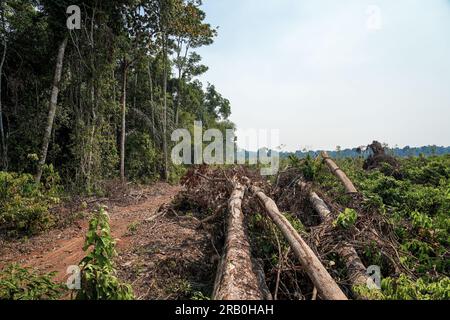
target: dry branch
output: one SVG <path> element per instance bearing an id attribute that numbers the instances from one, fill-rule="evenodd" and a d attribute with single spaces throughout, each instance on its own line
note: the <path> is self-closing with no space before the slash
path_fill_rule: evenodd
<path id="1" fill-rule="evenodd" d="M 357 190 L 351 181 L 347 176 L 336 164 L 329 156 L 327 152 L 323 151 L 322 154 L 321 154 L 326 164 L 332 173 L 341 181 L 345 188 L 347 193 L 350 194 L 355 194 L 359 192 Z"/>
<path id="2" fill-rule="evenodd" d="M 315 254 L 283 215 L 279 211 L 277 206 L 273 200 L 268 197 L 258 188 L 253 186 L 251 191 L 256 195 L 263 204 L 267 214 L 278 227 L 290 245 L 308 275 L 317 289 L 322 299 L 331 300 L 346 300 L 348 299 L 327 271 Z"/>
<path id="3" fill-rule="evenodd" d="M 230 198 L 228 207 L 229 211 L 227 237 L 223 255 L 218 267 L 213 295 L 213 300 L 264 300 L 271 299 L 269 291 L 265 283 L 264 274 L 259 265 L 252 258 L 244 217 L 241 207 L 246 188 L 238 182 L 233 182 L 234 188 Z"/>

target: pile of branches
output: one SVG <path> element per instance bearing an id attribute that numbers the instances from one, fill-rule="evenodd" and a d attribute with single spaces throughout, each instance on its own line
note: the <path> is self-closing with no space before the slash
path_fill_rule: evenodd
<path id="1" fill-rule="evenodd" d="M 304 223 L 308 232 L 305 236 L 305 239 L 313 250 L 317 253 L 325 264 L 334 257 L 340 245 L 344 243 L 356 250 L 365 266 L 370 266 L 372 262 L 365 258 L 364 252 L 372 248 L 381 255 L 382 269 L 385 274 L 390 276 L 402 273 L 412 274 L 401 262 L 399 251 L 400 245 L 397 240 L 392 225 L 381 212 L 359 193 L 349 195 L 350 200 L 347 207 L 356 211 L 358 215 L 356 222 L 348 228 L 342 228 L 336 225 L 337 218 L 346 208 L 326 194 L 319 185 L 312 183 L 303 184 L 303 189 L 299 184 L 305 180 L 300 170 L 289 171 L 280 173 L 278 186 L 274 193 L 281 210 L 292 213 Z M 310 199 L 311 192 L 315 193 L 323 200 L 330 211 L 330 216 L 322 221 L 314 209 Z M 348 275 L 344 275 L 341 284 L 345 286 L 349 283 Z"/>
<path id="2" fill-rule="evenodd" d="M 344 228 L 336 224 L 339 215 L 347 209 L 331 198 L 315 183 L 307 183 L 302 170 L 298 168 L 290 168 L 280 173 L 274 183 L 269 183 L 256 171 L 240 165 L 226 168 L 202 165 L 191 168 L 182 181 L 184 188 L 172 205 L 171 210 L 193 215 L 199 222 L 199 228 L 203 228 L 211 233 L 211 238 L 218 255 L 223 254 L 227 231 L 226 224 L 231 196 L 239 184 L 246 187 L 248 196 L 243 196 L 241 210 L 244 214 L 251 245 L 252 255 L 263 262 L 264 275 L 270 291 L 275 299 L 313 299 L 320 298 L 311 277 L 304 265 L 305 261 L 299 261 L 299 256 L 271 219 L 266 219 L 267 215 L 259 213 L 266 211 L 268 204 L 257 198 L 258 190 L 274 200 L 273 204 L 284 214 L 282 219 L 288 218 L 308 247 L 348 297 L 356 297 L 354 289 L 355 283 L 366 283 L 365 267 L 370 266 L 372 261 L 364 255 L 367 249 L 373 247 L 382 257 L 383 276 L 391 276 L 402 273 L 409 273 L 400 260 L 399 247 L 391 223 L 359 193 L 350 194 L 350 201 L 347 207 L 357 212 L 357 220 L 348 227 Z M 311 197 L 312 193 L 321 200 L 328 212 L 326 217 L 319 213 Z M 353 272 L 350 260 L 356 257 L 359 264 L 357 272 Z M 346 258 L 344 252 L 350 252 L 353 258 Z M 355 281 L 359 274 L 360 280 Z M 336 266 L 336 261 L 342 265 Z"/>
<path id="3" fill-rule="evenodd" d="M 205 165 L 193 166 L 186 174 L 180 182 L 185 187 L 177 196 L 171 206 L 170 210 L 186 214 L 189 213 L 199 220 L 199 228 L 203 228 L 211 233 L 214 245 L 219 252 L 224 243 L 226 213 L 230 196 L 233 190 L 233 186 L 232 179 L 244 185 L 248 184 L 249 180 L 254 184 L 265 190 L 269 190 L 271 188 L 258 173 L 243 166 L 235 166 L 227 168 L 216 168 Z M 253 208 L 257 207 L 257 203 L 250 201 L 247 196 L 243 201 L 243 206 L 246 212 L 256 212 Z"/>
<path id="4" fill-rule="evenodd" d="M 227 208 L 235 181 L 250 188 L 256 187 L 270 197 L 273 197 L 273 186 L 260 175 L 258 171 L 241 166 L 230 167 L 226 169 L 206 166 L 198 166 L 191 169 L 185 176 L 182 181 L 184 188 L 173 203 L 173 210 L 194 214 L 199 221 L 199 227 L 207 229 L 211 234 L 216 251 L 221 251 L 225 244 Z M 264 215 L 264 206 L 248 189 L 242 201 L 242 210 L 245 215 L 253 255 L 263 267 L 265 279 L 274 299 L 316 299 L 317 291 L 289 245 L 273 222 Z"/>
<path id="5" fill-rule="evenodd" d="M 176 210 L 184 211 L 193 210 L 197 216 L 204 223 L 215 221 L 223 215 L 227 208 L 229 198 L 233 189 L 232 179 L 234 179 L 246 186 L 250 180 L 255 185 L 265 190 L 269 190 L 271 186 L 259 175 L 257 171 L 241 166 L 235 166 L 228 168 L 216 168 L 205 165 L 200 166 L 195 166 L 188 171 L 181 181 L 184 189 L 177 197 L 174 204 Z"/>

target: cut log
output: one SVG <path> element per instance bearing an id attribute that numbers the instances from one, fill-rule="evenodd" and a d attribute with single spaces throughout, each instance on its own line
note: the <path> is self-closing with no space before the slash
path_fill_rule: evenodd
<path id="1" fill-rule="evenodd" d="M 337 251 L 338 255 L 341 257 L 345 264 L 347 269 L 350 282 L 353 288 L 360 286 L 368 286 L 372 288 L 375 287 L 375 283 L 373 282 L 372 278 L 367 275 L 365 267 L 353 246 L 347 243 L 343 243 L 338 246 Z M 310 190 L 309 193 L 309 199 L 314 209 L 319 215 L 323 223 L 324 222 L 331 217 L 331 212 L 327 205 L 314 191 Z M 299 187 L 303 190 L 307 190 L 307 184 L 303 182 L 299 182 Z M 360 295 L 356 290 L 353 290 L 354 294 L 361 299 L 365 299 L 365 297 Z"/>
<path id="2" fill-rule="evenodd" d="M 351 282 L 352 286 L 370 286 L 368 285 L 376 286 L 372 279 L 366 273 L 366 268 L 359 257 L 355 249 L 349 243 L 343 243 L 338 246 L 337 251 L 339 255 L 343 260 L 347 268 L 349 278 Z"/>
<path id="3" fill-rule="evenodd" d="M 229 201 L 229 215 L 227 223 L 227 237 L 223 255 L 217 271 L 212 300 L 271 300 L 271 296 L 264 279 L 264 274 L 261 267 L 256 261 L 252 259 L 251 253 L 244 216 L 241 207 L 242 200 L 244 196 L 246 188 L 237 182 L 234 182 L 234 188 Z"/>
<path id="4" fill-rule="evenodd" d="M 331 216 L 331 212 L 327 205 L 326 204 L 315 192 L 311 191 L 310 191 L 308 195 L 310 201 L 313 206 L 314 210 L 317 212 L 320 217 L 321 221 L 325 221 L 326 220 Z M 302 181 L 298 184 L 301 190 L 306 190 L 307 188 L 307 184 Z"/>
<path id="5" fill-rule="evenodd" d="M 359 192 L 357 190 L 351 181 L 347 176 L 344 171 L 341 170 L 336 164 L 329 156 L 327 152 L 323 151 L 322 154 L 321 154 L 326 164 L 332 173 L 341 181 L 345 188 L 347 193 L 350 194 L 355 194 Z"/>
<path id="6" fill-rule="evenodd" d="M 321 298 L 327 300 L 346 300 L 348 299 L 327 271 L 318 258 L 285 217 L 280 212 L 275 202 L 264 194 L 261 189 L 253 186 L 251 190 L 259 199 L 263 205 L 267 214 L 278 227 L 290 245 L 293 251 L 318 291 Z"/>

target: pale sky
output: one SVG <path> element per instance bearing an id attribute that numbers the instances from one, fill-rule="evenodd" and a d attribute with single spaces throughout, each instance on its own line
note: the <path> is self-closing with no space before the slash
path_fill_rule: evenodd
<path id="1" fill-rule="evenodd" d="M 212 82 L 232 104 L 232 119 L 240 129 L 279 129 L 281 142 L 288 151 L 303 149 L 334 149 L 338 144 L 344 148 L 366 145 L 375 139 L 393 146 L 450 145 L 450 0 L 344 0 L 204 0 L 203 8 L 211 25 L 220 27 L 218 36 L 213 45 L 199 50 L 204 62 L 210 69 L 200 80 Z"/>

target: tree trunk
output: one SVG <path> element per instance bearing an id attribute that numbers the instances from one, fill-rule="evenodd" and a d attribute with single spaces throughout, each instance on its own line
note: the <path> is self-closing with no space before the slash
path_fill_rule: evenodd
<path id="1" fill-rule="evenodd" d="M 68 42 L 68 38 L 66 37 L 59 46 L 55 72 L 54 75 L 53 84 L 51 93 L 51 97 L 49 105 L 49 110 L 46 129 L 45 130 L 42 147 L 40 160 L 38 165 L 38 169 L 36 177 L 36 182 L 39 183 L 41 179 L 44 165 L 45 165 L 50 139 L 53 127 L 57 104 L 59 92 L 59 87 L 62 73 L 65 50 Z"/>
<path id="2" fill-rule="evenodd" d="M 227 237 L 224 249 L 224 253 L 218 267 L 213 295 L 213 300 L 264 300 L 271 299 L 271 295 L 265 283 L 261 270 L 257 271 L 260 267 L 253 260 L 251 254 L 251 250 L 247 234 L 244 216 L 241 207 L 242 200 L 245 192 L 245 187 L 235 181 L 233 191 L 230 198 L 228 207 L 229 211 L 227 226 L 228 226 Z"/>
<path id="3" fill-rule="evenodd" d="M 153 96 L 153 83 L 151 71 L 151 67 L 150 62 L 148 68 L 148 72 L 150 91 L 150 103 L 151 111 L 152 127 L 152 131 L 153 141 L 155 144 L 156 140 L 156 136 L 155 119 L 154 101 Z"/>
<path id="4" fill-rule="evenodd" d="M 164 65 L 163 96 L 164 105 L 163 118 L 163 141 L 164 163 L 164 175 L 166 182 L 169 180 L 168 157 L 167 133 L 167 79 L 168 75 L 167 66 L 167 54 L 166 50 L 167 42 L 167 37 L 164 33 L 163 49 L 164 55 Z"/>
<path id="5" fill-rule="evenodd" d="M 366 273 L 367 269 L 362 262 L 353 246 L 347 243 L 342 243 L 338 246 L 337 251 L 343 260 L 347 268 L 349 278 L 352 286 L 366 286 L 371 283 L 375 286 L 372 279 Z"/>
<path id="6" fill-rule="evenodd" d="M 347 243 L 340 243 L 337 248 L 337 252 L 344 262 L 347 268 L 349 279 L 353 288 L 356 286 L 370 286 L 374 288 L 375 284 L 373 281 L 366 273 L 367 269 L 362 262 L 353 246 Z M 331 211 L 323 200 L 313 191 L 309 191 L 309 199 L 315 210 L 319 215 L 322 221 L 323 222 L 331 218 Z M 303 182 L 299 182 L 299 185 L 302 190 L 307 190 L 307 184 Z M 365 299 L 365 297 L 360 295 L 353 289 L 354 294 L 361 299 Z"/>
<path id="7" fill-rule="evenodd" d="M 331 212 L 326 204 L 315 192 L 311 191 L 309 191 L 309 199 L 313 207 L 320 217 L 322 221 L 326 221 L 330 216 Z M 307 184 L 303 182 L 299 182 L 299 186 L 301 190 L 306 190 L 307 188 Z"/>
<path id="8" fill-rule="evenodd" d="M 95 87 L 95 83 L 92 83 L 91 88 L 91 111 L 92 117 L 91 124 L 92 128 L 91 129 L 90 136 L 88 144 L 88 153 L 87 168 L 86 183 L 88 190 L 91 190 L 92 173 L 94 145 L 95 137 L 96 126 L 96 122 L 97 118 L 95 110 L 98 99 L 96 96 L 98 92 Z"/>
<path id="9" fill-rule="evenodd" d="M 120 156 L 120 175 L 122 183 L 125 183 L 125 154 L 126 132 L 126 105 L 127 83 L 128 61 L 124 60 L 123 63 L 123 81 L 122 86 L 121 109 L 122 118 L 121 131 L 121 135 Z"/>
<path id="10" fill-rule="evenodd" d="M 324 158 L 325 162 L 332 173 L 341 181 L 345 188 L 347 193 L 350 194 L 355 194 L 359 192 L 357 190 L 351 181 L 347 176 L 336 164 L 329 156 L 326 151 L 322 152 L 322 157 Z"/>
<path id="11" fill-rule="evenodd" d="M 7 44 L 6 35 L 4 35 L 3 44 L 3 52 L 0 63 L 0 128 L 2 160 L 2 169 L 6 171 L 8 166 L 7 159 L 7 151 L 5 135 L 3 123 L 3 116 L 2 93 L 2 86 L 3 68 L 6 57 L 7 49 Z M 1 17 L 3 28 L 4 29 L 5 25 L 4 12 L 3 8 L 0 8 L 1 12 Z"/>
<path id="12" fill-rule="evenodd" d="M 346 300 L 348 299 L 327 271 L 318 258 L 289 222 L 280 212 L 274 201 L 268 197 L 257 187 L 252 187 L 252 191 L 259 199 L 263 205 L 268 215 L 278 227 L 286 239 L 308 275 L 317 289 L 322 299 L 329 300 Z"/>

